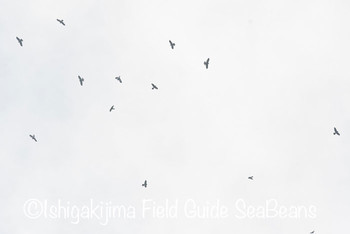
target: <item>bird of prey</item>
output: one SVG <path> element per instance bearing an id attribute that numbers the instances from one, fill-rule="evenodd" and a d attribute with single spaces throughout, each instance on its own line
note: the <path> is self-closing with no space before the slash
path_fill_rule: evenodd
<path id="1" fill-rule="evenodd" d="M 114 105 L 110 108 L 111 109 L 108 111 L 112 112 L 110 111 L 115 110 Z"/>
<path id="2" fill-rule="evenodd" d="M 209 58 L 205 61 L 204 62 L 205 67 L 206 65 L 206 69 L 208 69 L 209 63 Z"/>
<path id="3" fill-rule="evenodd" d="M 147 188 L 147 181 L 146 179 L 142 185 L 143 186 L 146 188 Z"/>
<path id="4" fill-rule="evenodd" d="M 154 89 L 158 89 L 158 87 L 152 83 L 151 82 L 152 87 L 152 91 Z"/>
<path id="5" fill-rule="evenodd" d="M 249 176 L 248 179 L 253 180 L 253 176 Z"/>
<path id="6" fill-rule="evenodd" d="M 79 81 L 81 85 L 82 87 L 83 85 L 84 79 L 78 75 Z"/>
<path id="7" fill-rule="evenodd" d="M 174 49 L 175 43 L 173 43 L 170 39 L 169 42 L 172 49 Z"/>
<path id="8" fill-rule="evenodd" d="M 339 135 L 340 137 L 340 135 L 336 128 L 334 126 L 334 131 L 333 135 Z"/>
<path id="9" fill-rule="evenodd" d="M 37 142 L 37 138 L 36 140 L 34 133 L 33 135 L 28 135 L 36 142 Z"/>
<path id="10" fill-rule="evenodd" d="M 23 39 L 21 39 L 17 37 L 16 38 L 19 43 L 21 47 L 22 45 L 23 47 Z"/>
<path id="11" fill-rule="evenodd" d="M 120 76 L 114 78 L 119 81 L 121 84 L 122 82 L 122 81 L 120 77 Z"/>
<path id="12" fill-rule="evenodd" d="M 62 20 L 58 19 L 56 20 L 64 26 L 65 26 L 65 24 L 63 20 L 62 18 Z"/>

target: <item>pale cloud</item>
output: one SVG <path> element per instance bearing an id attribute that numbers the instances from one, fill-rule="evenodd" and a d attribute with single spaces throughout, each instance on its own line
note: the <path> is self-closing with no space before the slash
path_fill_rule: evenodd
<path id="1" fill-rule="evenodd" d="M 333 233 L 347 230 L 349 200 L 349 119 L 350 82 L 349 78 L 349 4 L 343 1 L 233 1 L 18 1 L 1 1 L 0 50 L 1 72 L 0 99 L 0 154 L 1 218 L 0 231 L 4 233 L 136 233 L 282 233 L 308 233 L 315 229 L 317 233 Z M 85 221 L 75 225 L 66 220 L 28 219 L 23 212 L 23 204 L 30 198 L 55 202 L 59 199 L 82 205 L 92 200 L 120 204 L 141 204 L 142 199 L 153 199 L 160 203 L 167 199 L 184 201 L 191 198 L 200 203 L 220 201 L 232 208 L 236 200 L 243 199 L 250 205 L 257 207 L 264 205 L 267 200 L 276 199 L 283 206 L 316 206 L 316 219 L 232 219 L 211 220 L 191 219 L 181 216 L 175 220 L 152 219 L 116 220 L 104 227 L 95 220 Z M 86 79 L 83 87 L 79 85 L 78 74 Z M 209 70 L 205 69 L 203 61 L 210 57 Z M 23 38 L 23 48 L 18 45 L 15 36 Z M 340 136 L 332 136 L 334 125 L 340 132 Z M 141 185 L 145 178 L 150 186 L 146 190 Z M 28 134 L 35 134 L 39 142 L 32 141 Z M 168 39 L 176 43 L 175 49 L 171 50 Z M 151 90 L 151 83 L 156 84 L 160 90 Z M 57 18 L 64 19 L 66 26 L 59 24 Z M 114 78 L 120 75 L 123 83 L 117 82 Z M 113 104 L 117 110 L 110 113 L 109 109 Z M 254 182 L 246 179 L 254 174 Z"/>

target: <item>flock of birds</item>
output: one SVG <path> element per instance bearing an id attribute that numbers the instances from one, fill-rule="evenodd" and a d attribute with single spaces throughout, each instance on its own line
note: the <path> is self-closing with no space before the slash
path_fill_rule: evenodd
<path id="1" fill-rule="evenodd" d="M 79 75 L 78 74 L 78 79 L 81 86 L 83 86 L 84 80 L 84 78 Z M 21 47 L 23 47 L 23 39 L 18 37 L 16 37 L 17 40 Z M 204 62 L 205 68 L 208 69 L 209 65 L 209 58 L 207 58 Z M 174 49 L 175 47 L 175 43 L 170 40 L 169 41 L 171 49 Z M 158 90 L 158 87 L 153 83 L 151 83 L 151 86 L 152 90 Z M 64 26 L 65 26 L 64 20 L 62 19 L 56 19 L 58 22 Z M 121 83 L 122 83 L 122 78 L 121 80 L 120 76 L 115 77 L 115 79 Z M 37 140 L 34 134 L 33 135 L 29 135 L 36 143 L 37 141 Z M 109 112 L 111 112 L 116 109 L 115 108 L 114 105 L 110 107 Z M 144 186 L 146 189 L 147 185 L 147 181 L 146 180 L 142 186 Z M 251 176 L 247 178 L 253 180 L 253 176 Z M 338 135 L 339 135 L 337 131 L 336 131 Z"/>
<path id="2" fill-rule="evenodd" d="M 81 86 L 83 86 L 84 78 L 78 75 L 78 78 Z M 208 59 L 204 61 L 204 64 L 206 68 L 207 70 L 209 66 L 209 58 L 206 58 Z M 16 37 L 17 40 L 21 47 L 22 45 L 23 47 L 23 39 Z M 335 126 L 334 129 L 333 135 L 337 135 L 340 136 L 340 134 L 336 128 Z M 172 50 L 173 49 L 175 48 L 175 43 L 173 43 L 170 39 L 169 42 Z M 157 91 L 158 87 L 155 84 L 151 83 L 152 89 L 152 90 L 156 89 Z M 65 26 L 65 24 L 63 20 L 61 19 L 57 19 L 58 22 L 64 26 Z M 33 135 L 29 135 L 36 143 L 37 141 L 37 140 L 34 134 Z M 147 181 L 146 179 L 142 185 L 143 187 L 147 188 Z M 114 78 L 121 83 L 122 83 L 120 76 L 116 77 Z M 114 104 L 111 108 L 110 106 L 109 112 L 115 110 Z M 248 178 L 249 180 L 253 180 L 253 176 L 249 176 Z M 312 234 L 316 233 L 313 231 L 309 233 Z"/>

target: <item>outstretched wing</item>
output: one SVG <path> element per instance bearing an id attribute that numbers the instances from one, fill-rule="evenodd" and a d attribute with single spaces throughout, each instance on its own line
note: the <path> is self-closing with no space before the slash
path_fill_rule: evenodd
<path id="1" fill-rule="evenodd" d="M 334 132 L 338 135 L 339 135 L 339 133 L 335 127 L 334 128 Z"/>
<path id="2" fill-rule="evenodd" d="M 174 49 L 175 43 L 173 43 L 170 39 L 169 42 L 171 46 L 172 49 Z"/>
<path id="3" fill-rule="evenodd" d="M 64 20 L 56 19 L 57 21 L 63 25 L 65 25 L 63 21 Z"/>
<path id="4" fill-rule="evenodd" d="M 29 135 L 33 140 L 37 142 L 36 137 L 35 139 L 35 135 Z"/>
<path id="5" fill-rule="evenodd" d="M 23 40 L 17 37 L 16 38 L 17 40 L 21 46 L 23 46 L 22 43 Z"/>

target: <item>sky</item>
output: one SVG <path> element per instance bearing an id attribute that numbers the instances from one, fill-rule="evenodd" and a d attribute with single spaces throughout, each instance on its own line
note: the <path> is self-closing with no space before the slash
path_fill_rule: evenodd
<path id="1" fill-rule="evenodd" d="M 350 123 L 350 91 L 350 55 L 349 2 L 338 0 L 305 1 L 209 0 L 150 1 L 66 0 L 0 0 L 0 78 L 0 188 L 0 233 L 26 234 L 63 233 L 87 234 L 138 233 L 174 233 L 307 234 L 314 230 L 318 234 L 339 233 L 348 231 L 350 184 Z M 74 222 L 76 218 L 28 217 L 27 208 L 33 213 L 37 207 L 31 201 L 56 207 L 60 201 L 63 207 L 78 207 L 102 204 L 136 207 L 136 218 L 112 218 L 107 224 L 95 217 Z M 276 201 L 279 207 L 315 207 L 312 217 L 254 217 L 238 218 L 236 213 L 243 214 L 236 202 L 241 201 L 254 210 L 265 209 L 268 201 Z M 192 200 L 198 207 L 215 206 L 218 202 L 229 209 L 230 216 L 225 218 L 188 218 L 183 211 Z M 179 212 L 175 218 L 153 217 L 148 208 L 146 217 L 142 217 L 145 201 L 164 208 L 168 202 L 178 208 Z M 205 69 L 203 62 L 210 57 L 209 69 Z M 83 86 L 79 85 L 78 74 L 85 79 Z M 16 37 L 23 38 L 23 48 L 17 42 Z M 141 186 L 145 179 L 149 182 L 147 189 Z M 338 129 L 340 136 L 333 135 L 333 127 Z M 174 50 L 170 48 L 169 39 L 176 44 Z M 28 134 L 35 134 L 38 142 L 32 140 Z M 156 84 L 159 90 L 151 90 L 151 83 Z M 55 19 L 63 19 L 66 25 L 62 25 Z M 113 104 L 116 110 L 108 112 Z M 114 79 L 119 75 L 123 82 Z M 248 180 L 248 176 L 254 176 L 254 180 Z"/>

